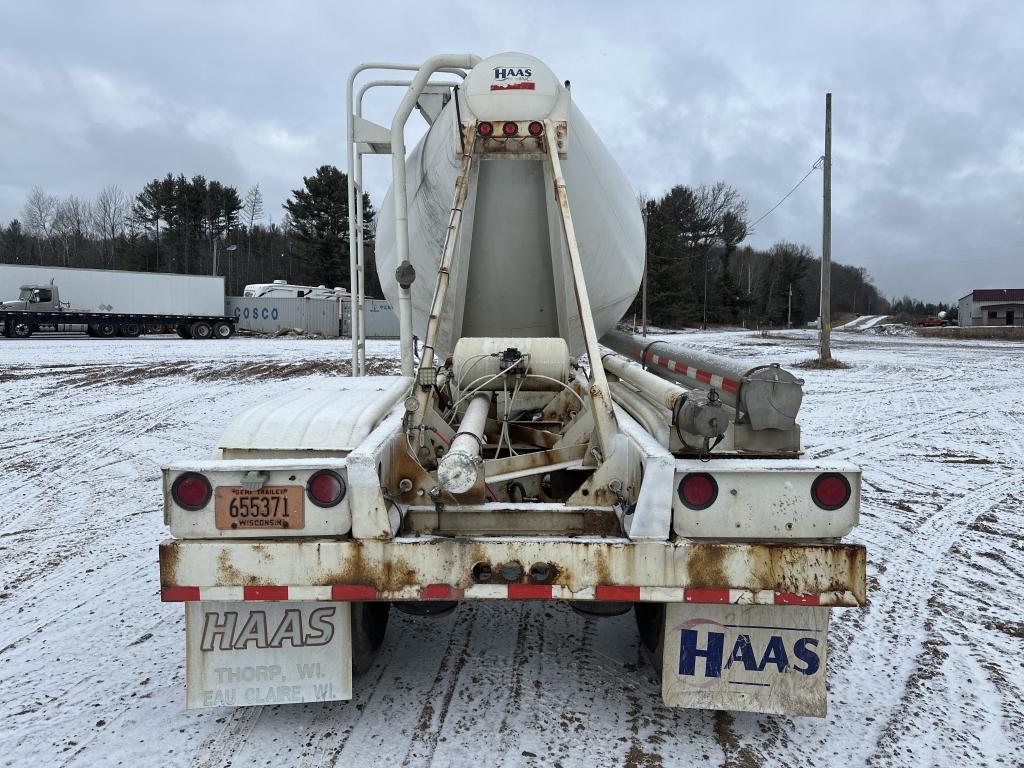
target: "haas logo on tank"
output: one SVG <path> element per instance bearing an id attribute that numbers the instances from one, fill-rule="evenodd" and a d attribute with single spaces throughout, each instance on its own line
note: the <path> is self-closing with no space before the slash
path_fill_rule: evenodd
<path id="1" fill-rule="evenodd" d="M 527 67 L 494 67 L 494 83 L 490 86 L 491 91 L 510 90 L 535 90 L 535 83 L 529 79 L 533 77 L 532 69 Z"/>
<path id="2" fill-rule="evenodd" d="M 713 620 L 701 618 L 688 620 L 677 627 L 680 632 L 680 650 L 677 671 L 678 675 L 689 678 L 700 686 L 716 684 L 722 678 L 739 685 L 767 686 L 771 684 L 771 678 L 779 674 L 795 673 L 799 676 L 814 676 L 821 668 L 819 631 L 813 629 L 798 627 L 771 627 L 722 624 Z"/>

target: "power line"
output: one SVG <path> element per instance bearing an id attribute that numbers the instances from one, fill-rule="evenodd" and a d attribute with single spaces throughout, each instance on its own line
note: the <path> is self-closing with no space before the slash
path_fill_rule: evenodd
<path id="1" fill-rule="evenodd" d="M 824 161 L 823 155 L 815 162 L 805 176 L 770 209 L 748 226 L 748 231 L 752 231 L 755 226 L 762 221 L 779 207 L 790 196 L 798 189 L 814 171 L 823 167 Z"/>

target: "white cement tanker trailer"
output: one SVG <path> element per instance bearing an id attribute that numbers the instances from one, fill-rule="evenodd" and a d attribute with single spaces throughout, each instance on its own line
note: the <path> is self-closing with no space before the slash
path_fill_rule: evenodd
<path id="1" fill-rule="evenodd" d="M 573 102 L 571 91 L 540 61 L 522 53 L 491 56 L 438 55 L 420 65 L 364 64 L 351 73 L 348 97 L 354 374 L 251 408 L 231 421 L 208 461 L 185 460 L 164 469 L 165 518 L 173 537 L 160 545 L 162 597 L 186 603 L 186 706 L 242 705 L 350 698 L 383 638 L 392 608 L 426 618 L 455 610 L 465 600 L 558 600 L 595 616 L 633 611 L 642 644 L 661 676 L 665 705 L 823 716 L 825 712 L 828 615 L 832 607 L 865 605 L 865 547 L 840 541 L 859 521 L 860 469 L 850 464 L 804 458 L 797 421 L 803 382 L 777 365 L 726 360 L 709 352 L 635 338 L 612 330 L 638 289 L 643 257 L 642 226 L 631 186 Z M 370 152 L 391 154 L 394 182 L 381 210 L 376 250 L 381 282 L 402 321 L 402 376 L 366 376 L 360 328 L 363 251 L 357 196 L 362 194 L 361 157 Z M 361 117 L 362 94 L 384 84 L 405 90 L 390 127 Z M 430 127 L 412 153 L 406 153 L 403 129 L 416 108 Z M 354 81 L 370 69 L 410 71 L 411 80 Z"/>
<path id="2" fill-rule="evenodd" d="M 624 174 L 570 98 L 570 92 L 541 61 L 521 54 L 509 60 L 505 85 L 526 84 L 534 87 L 496 90 L 492 64 L 472 69 L 460 91 L 460 99 L 450 99 L 406 162 L 409 243 L 407 257 L 420 278 L 412 286 L 413 332 L 424 338 L 456 180 L 460 170 L 464 139 L 460 121 L 482 116 L 495 121 L 478 123 L 477 140 L 489 146 L 472 173 L 462 213 L 460 241 L 453 261 L 452 286 L 461 299 L 451 303 L 453 337 L 556 337 L 576 340 L 569 347 L 574 354 L 583 351 L 571 283 L 564 279 L 560 262 L 562 234 L 558 210 L 546 164 L 526 159 L 537 152 L 539 139 L 530 130 L 544 132 L 543 120 L 552 120 L 561 131 L 562 170 L 597 333 L 602 335 L 621 318 L 635 296 L 641 280 L 644 257 L 643 226 L 635 194 Z M 375 252 L 384 295 L 397 307 L 400 289 L 394 273 L 401 260 L 396 242 L 395 218 L 384 216 L 378 226 Z M 393 210 L 395 189 L 390 189 L 381 210 Z M 480 135 L 480 126 L 488 126 L 489 136 Z M 451 342 L 446 340 L 443 353 L 451 353 Z"/>

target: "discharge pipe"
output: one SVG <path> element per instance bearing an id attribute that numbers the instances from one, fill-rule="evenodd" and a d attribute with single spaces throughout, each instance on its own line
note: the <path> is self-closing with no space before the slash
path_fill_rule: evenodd
<path id="1" fill-rule="evenodd" d="M 452 440 L 448 451 L 438 464 L 437 475 L 440 488 L 453 494 L 460 494 L 471 490 L 476 483 L 481 457 L 481 446 L 491 401 L 491 392 L 477 394 L 470 399 L 457 434 Z"/>

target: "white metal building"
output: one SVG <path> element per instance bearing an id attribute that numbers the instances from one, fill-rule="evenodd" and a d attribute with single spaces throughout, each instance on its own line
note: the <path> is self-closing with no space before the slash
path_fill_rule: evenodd
<path id="1" fill-rule="evenodd" d="M 982 326 L 1009 325 L 1024 326 L 1024 289 L 976 289 L 959 300 L 958 317 L 960 326 Z"/>

